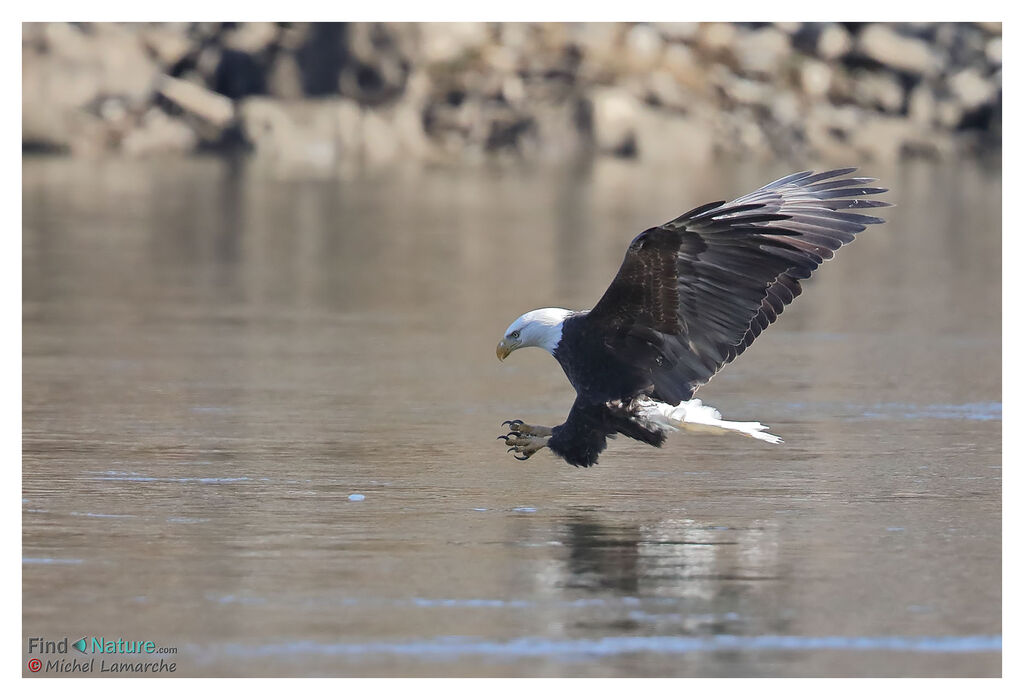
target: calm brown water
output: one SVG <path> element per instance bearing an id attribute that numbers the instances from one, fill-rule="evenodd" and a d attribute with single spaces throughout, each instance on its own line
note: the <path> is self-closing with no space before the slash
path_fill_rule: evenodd
<path id="1" fill-rule="evenodd" d="M 618 439 L 592 470 L 573 469 L 544 453 L 517 463 L 495 439 L 501 419 L 520 417 L 547 425 L 561 422 L 573 395 L 556 363 L 537 349 L 497 363 L 493 348 L 511 319 L 538 306 L 588 307 L 602 294 L 633 234 L 705 201 L 740 195 L 789 169 L 667 173 L 611 162 L 583 171 L 390 173 L 333 179 L 287 178 L 217 161 L 132 163 L 29 160 L 24 163 L 23 490 L 23 658 L 124 661 L 104 654 L 27 654 L 27 637 L 154 640 L 181 675 L 997 675 L 1001 673 L 1000 175 L 966 165 L 875 168 L 900 206 L 824 269 L 780 322 L 699 394 L 731 419 L 763 421 L 787 441 L 776 448 L 739 437 L 677 435 L 661 450 Z"/>

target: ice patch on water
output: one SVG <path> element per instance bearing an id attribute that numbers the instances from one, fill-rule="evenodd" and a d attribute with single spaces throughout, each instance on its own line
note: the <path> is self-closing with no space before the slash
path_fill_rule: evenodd
<path id="1" fill-rule="evenodd" d="M 908 402 L 896 402 L 878 403 L 869 405 L 832 402 L 811 402 L 783 403 L 777 405 L 806 420 L 815 420 L 827 417 L 850 419 L 863 419 L 914 420 L 927 419 L 950 420 L 997 421 L 1002 420 L 1002 403 L 998 401 L 920 405 Z M 759 410 L 758 404 L 752 402 L 749 408 L 753 411 Z"/>
<path id="2" fill-rule="evenodd" d="M 710 636 L 646 636 L 575 639 L 554 639 L 533 637 L 493 640 L 465 637 L 445 637 L 395 642 L 325 643 L 308 640 L 257 645 L 227 644 L 215 649 L 227 655 L 249 657 L 389 655 L 396 656 L 429 657 L 487 656 L 494 657 L 554 657 L 567 660 L 641 653 L 675 655 L 706 652 L 800 650 L 884 651 L 915 653 L 977 653 L 1002 651 L 1002 637 L 998 635 L 925 637 L 917 636 L 817 636 L 764 635 L 760 636 L 714 635 Z M 193 648 L 196 656 L 211 657 L 213 648 Z"/>
<path id="3" fill-rule="evenodd" d="M 210 601 L 225 604 L 264 604 L 268 602 L 266 598 L 242 596 L 231 594 L 218 596 L 213 594 L 209 594 L 205 597 Z"/>
<path id="4" fill-rule="evenodd" d="M 414 598 L 411 603 L 418 607 L 466 608 L 523 608 L 532 606 L 529 601 L 517 600 L 485 599 L 430 599 Z"/>
<path id="5" fill-rule="evenodd" d="M 215 484 L 220 484 L 255 481 L 257 480 L 247 477 L 151 477 L 125 474 L 123 475 L 94 477 L 95 480 L 106 481 L 149 482 L 188 483 Z M 259 480 L 262 481 L 270 481 L 266 477 Z"/>
<path id="6" fill-rule="evenodd" d="M 936 404 L 921 406 L 914 404 L 894 403 L 878 404 L 863 411 L 862 416 L 866 418 L 901 418 L 911 420 L 929 419 L 950 420 L 997 421 L 1002 419 L 1002 402 L 978 402 L 961 404 Z"/>
<path id="7" fill-rule="evenodd" d="M 81 564 L 84 560 L 80 559 L 64 558 L 49 558 L 27 557 L 23 557 L 22 562 L 25 564 Z"/>

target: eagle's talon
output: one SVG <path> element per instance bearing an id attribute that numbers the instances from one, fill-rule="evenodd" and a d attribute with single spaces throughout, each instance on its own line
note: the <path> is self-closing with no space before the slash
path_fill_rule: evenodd
<path id="1" fill-rule="evenodd" d="M 506 436 L 505 444 L 508 445 L 507 453 L 515 453 L 513 456 L 519 461 L 524 461 L 543 448 L 547 447 L 549 436 L 540 436 L 529 433 L 521 433 L 513 431 Z"/>

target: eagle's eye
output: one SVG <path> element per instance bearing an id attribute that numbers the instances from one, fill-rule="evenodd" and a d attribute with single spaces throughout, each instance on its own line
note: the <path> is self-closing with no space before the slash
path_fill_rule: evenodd
<path id="1" fill-rule="evenodd" d="M 520 331 L 516 330 L 517 331 L 513 331 L 510 335 L 510 337 L 514 339 L 518 339 L 520 336 Z"/>

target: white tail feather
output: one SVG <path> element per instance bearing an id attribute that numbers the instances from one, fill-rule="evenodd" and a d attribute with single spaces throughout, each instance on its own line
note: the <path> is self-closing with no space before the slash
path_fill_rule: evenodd
<path id="1" fill-rule="evenodd" d="M 675 406 L 651 400 L 640 401 L 637 405 L 640 415 L 653 424 L 675 431 L 681 429 L 697 432 L 705 432 L 717 434 L 723 434 L 729 431 L 735 431 L 753 438 L 774 444 L 782 443 L 781 438 L 767 432 L 768 427 L 758 422 L 746 422 L 722 421 L 720 412 L 711 406 L 706 406 L 698 399 L 691 399 Z"/>

